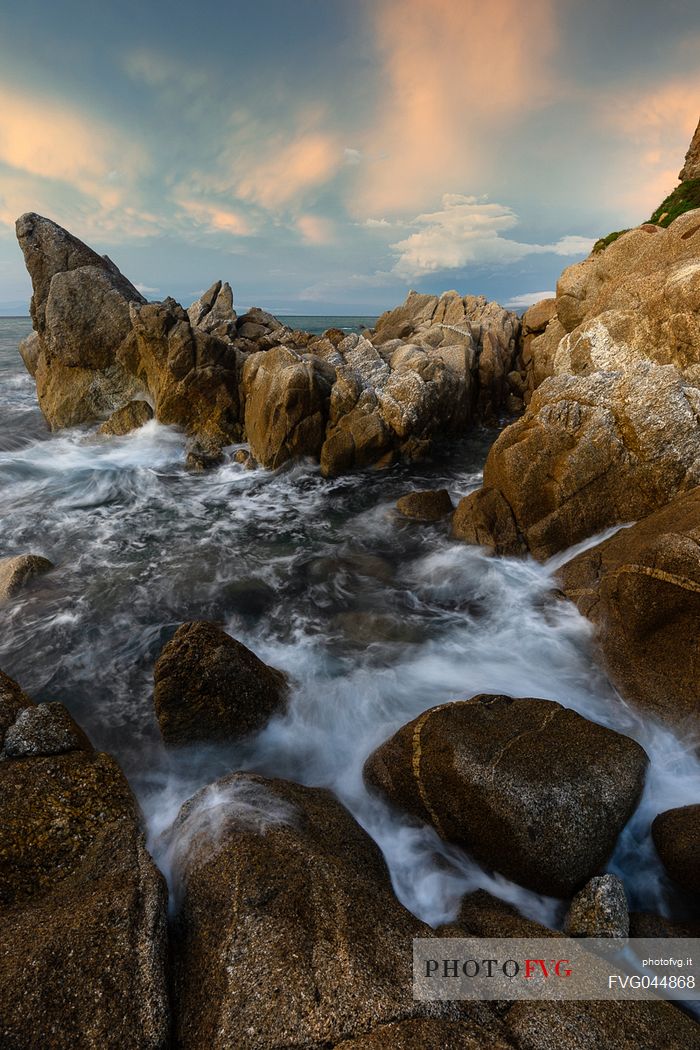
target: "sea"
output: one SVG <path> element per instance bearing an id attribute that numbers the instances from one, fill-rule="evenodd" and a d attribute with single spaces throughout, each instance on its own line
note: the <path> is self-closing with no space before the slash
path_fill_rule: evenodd
<path id="1" fill-rule="evenodd" d="M 0 555 L 40 553 L 57 566 L 1 610 L 0 666 L 38 701 L 63 701 L 98 746 L 117 756 L 146 814 L 150 849 L 172 883 L 166 834 L 182 803 L 199 788 L 235 768 L 331 788 L 383 850 L 398 897 L 417 915 L 434 926 L 454 918 L 462 894 L 482 887 L 544 923 L 562 924 L 563 904 L 513 884 L 367 794 L 360 771 L 369 753 L 401 726 L 434 705 L 484 692 L 553 699 L 587 717 L 638 739 L 651 758 L 642 803 L 619 839 L 608 869 L 623 877 L 631 908 L 682 918 L 686 906 L 661 869 L 648 830 L 658 812 L 700 798 L 700 763 L 690 744 L 622 703 L 595 664 L 591 626 L 571 604 L 552 599 L 553 574 L 568 554 L 541 565 L 530 559 L 494 558 L 450 538 L 446 524 L 423 525 L 403 519 L 394 509 L 398 497 L 414 489 L 447 487 L 455 502 L 480 484 L 485 456 L 498 431 L 478 428 L 462 439 L 436 446 L 430 460 L 326 480 L 313 462 L 299 461 L 275 471 L 245 470 L 230 454 L 218 469 L 194 476 L 184 469 L 185 440 L 179 430 L 152 422 L 124 437 L 102 439 L 91 426 L 49 432 L 37 406 L 34 382 L 24 369 L 16 344 L 31 329 L 28 318 L 0 318 Z M 160 741 L 152 703 L 154 661 L 181 622 L 194 619 L 214 620 L 266 661 L 288 673 L 293 684 L 288 710 L 245 744 L 166 751 Z M 374 317 L 284 317 L 299 328 L 362 330 Z"/>

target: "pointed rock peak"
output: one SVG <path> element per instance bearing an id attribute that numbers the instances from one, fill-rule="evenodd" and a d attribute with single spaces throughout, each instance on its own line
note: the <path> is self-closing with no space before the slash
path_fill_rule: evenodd
<path id="1" fill-rule="evenodd" d="M 679 174 L 680 181 L 686 181 L 691 179 L 700 178 L 700 121 L 699 121 L 685 159 L 685 164 Z"/>

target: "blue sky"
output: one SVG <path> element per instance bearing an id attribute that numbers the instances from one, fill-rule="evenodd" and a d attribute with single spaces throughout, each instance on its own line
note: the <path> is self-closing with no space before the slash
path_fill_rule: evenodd
<path id="1" fill-rule="evenodd" d="M 410 287 L 436 292 L 453 288 L 521 305 L 553 288 L 560 270 L 584 256 L 593 238 L 644 219 L 672 187 L 700 112 L 700 10 L 695 2 L 532 0 L 371 0 L 312 0 L 203 3 L 64 0 L 59 4 L 26 0 L 0 10 L 0 312 L 23 312 L 31 290 L 12 231 L 15 218 L 28 209 L 50 216 L 114 259 L 151 299 L 171 294 L 186 305 L 219 276 L 231 282 L 239 307 L 257 304 L 282 313 L 375 313 L 402 300 Z"/>

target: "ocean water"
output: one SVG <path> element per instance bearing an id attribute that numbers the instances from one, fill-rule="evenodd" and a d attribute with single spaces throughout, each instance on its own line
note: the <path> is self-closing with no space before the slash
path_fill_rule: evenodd
<path id="1" fill-rule="evenodd" d="M 690 907 L 659 866 L 648 832 L 656 812 L 700 799 L 700 765 L 690 742 L 636 714 L 619 699 L 594 664 L 591 627 L 571 605 L 552 598 L 553 574 L 563 555 L 544 566 L 531 560 L 495 559 L 450 539 L 444 525 L 418 525 L 401 519 L 393 508 L 398 497 L 413 488 L 446 486 L 455 500 L 479 485 L 485 456 L 495 433 L 484 429 L 434 452 L 432 461 L 328 481 L 313 463 L 301 462 L 273 472 L 243 470 L 231 457 L 213 473 L 192 476 L 183 469 L 184 438 L 176 430 L 152 422 L 127 437 L 102 439 L 89 427 L 49 434 L 37 407 L 34 386 L 17 353 L 17 341 L 30 330 L 27 319 L 0 319 L 0 555 L 36 552 L 51 559 L 57 567 L 2 610 L 0 666 L 38 700 L 62 700 L 99 746 L 114 753 L 129 777 L 147 817 L 151 850 L 168 875 L 171 855 L 166 833 L 184 799 L 225 771 L 242 768 L 332 788 L 383 849 L 398 895 L 418 916 L 435 925 L 453 917 L 462 893 L 482 886 L 548 923 L 562 920 L 562 906 L 484 870 L 465 854 L 371 798 L 362 785 L 361 768 L 370 751 L 408 720 L 436 704 L 486 691 L 553 699 L 640 741 L 652 759 L 642 803 L 622 835 L 608 868 L 623 876 L 632 907 L 682 917 Z M 218 622 L 268 662 L 289 672 L 294 684 L 288 711 L 243 745 L 166 753 L 160 742 L 152 706 L 152 670 L 159 651 L 181 622 L 200 617 Z M 362 327 L 367 319 L 323 318 L 319 326 L 342 320 Z M 251 807 L 250 800 L 231 797 L 221 804 Z"/>

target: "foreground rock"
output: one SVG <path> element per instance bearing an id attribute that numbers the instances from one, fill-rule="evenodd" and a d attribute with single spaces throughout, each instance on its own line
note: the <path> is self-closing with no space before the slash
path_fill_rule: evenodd
<path id="1" fill-rule="evenodd" d="M 687 384 L 674 368 L 645 364 L 628 373 L 598 372 L 586 377 L 562 376 L 546 380 L 533 395 L 527 414 L 503 431 L 489 453 L 484 470 L 484 486 L 459 502 L 453 521 L 454 536 L 468 542 L 483 544 L 502 554 L 530 553 L 542 560 L 610 526 L 644 517 L 700 482 L 700 390 Z"/>
<path id="2" fill-rule="evenodd" d="M 658 815 L 652 825 L 652 837 L 657 850 L 669 875 L 676 883 L 689 892 L 700 893 L 700 804 L 695 804 L 669 810 Z"/>
<path id="3" fill-rule="evenodd" d="M 394 1023 L 419 1017 L 468 1018 L 489 1025 L 483 1039 L 500 1027 L 488 1004 L 422 1003 L 412 1000 L 410 939 L 432 933 L 397 902 L 379 849 L 329 792 L 249 774 L 231 774 L 185 803 L 174 829 L 173 859 L 183 892 L 176 927 L 176 963 L 177 1043 L 184 1048 L 270 1050 L 274 1047 L 332 1047 Z"/>
<path id="4" fill-rule="evenodd" d="M 404 516 L 422 522 L 432 522 L 440 520 L 452 513 L 454 506 L 446 489 L 411 492 L 399 499 L 396 505 L 399 512 Z"/>
<path id="5" fill-rule="evenodd" d="M 566 916 L 564 930 L 567 935 L 573 937 L 616 938 L 623 939 L 629 937 L 629 916 L 626 896 L 623 883 L 616 875 L 606 874 L 591 879 L 572 901 Z"/>
<path id="6" fill-rule="evenodd" d="M 605 863 L 641 795 L 648 758 L 641 747 L 628 738 L 589 721 L 556 703 L 535 699 L 513 699 L 503 696 L 481 696 L 432 708 L 401 729 L 369 757 L 364 768 L 365 781 L 399 808 L 433 825 L 441 837 L 470 851 L 481 863 L 538 892 L 565 897 L 572 894 Z"/>
<path id="7" fill-rule="evenodd" d="M 608 675 L 625 700 L 674 726 L 697 727 L 700 722 L 700 707 L 697 684 L 700 673 L 700 658 L 696 646 L 700 625 L 700 489 L 696 488 L 643 520 L 569 561 L 558 573 L 563 590 L 596 625 L 599 646 Z"/>
<path id="8" fill-rule="evenodd" d="M 241 738 L 262 728 L 273 714 L 281 712 L 286 704 L 287 678 L 282 672 L 266 665 L 244 646 L 215 625 L 204 621 L 184 623 L 162 650 L 154 669 L 154 704 L 162 736 L 167 745 L 179 746 L 205 741 L 229 741 Z"/>
<path id="9" fill-rule="evenodd" d="M 49 1046 L 58 1050 L 100 1050 L 105 1046 L 164 1049 L 168 1042 L 169 1020 L 165 973 L 167 896 L 164 883 L 145 850 L 137 806 L 120 768 L 109 755 L 97 753 L 61 705 L 33 705 L 16 684 L 3 677 L 0 681 L 0 710 L 8 711 L 7 699 L 20 705 L 16 719 L 5 731 L 3 760 L 0 764 L 0 925 L 0 1045 L 10 1047 Z"/>
<path id="10" fill-rule="evenodd" d="M 42 556 L 30 554 L 0 559 L 0 601 L 13 597 L 32 579 L 49 571 L 54 567 L 52 562 Z"/>
<path id="11" fill-rule="evenodd" d="M 499 1004 L 506 1037 L 511 1045 L 521 1050 L 626 1050 L 638 1047 L 648 1050 L 681 1050 L 685 1047 L 700 1048 L 700 1029 L 693 1020 L 667 1002 L 522 1002 Z M 527 939 L 551 937 L 560 938 L 561 934 L 519 914 L 515 908 L 482 890 L 465 896 L 454 925 L 438 932 L 442 936 L 514 937 Z M 655 927 L 637 931 L 636 936 L 668 936 L 673 934 Z M 693 932 L 685 931 L 678 936 L 694 936 Z M 456 1043 L 453 1050 L 459 1050 L 460 1043 Z"/>

